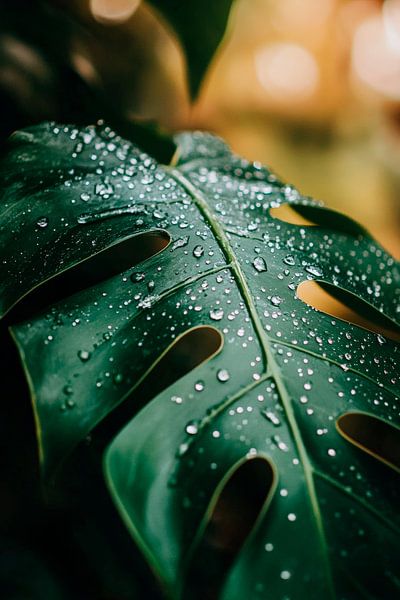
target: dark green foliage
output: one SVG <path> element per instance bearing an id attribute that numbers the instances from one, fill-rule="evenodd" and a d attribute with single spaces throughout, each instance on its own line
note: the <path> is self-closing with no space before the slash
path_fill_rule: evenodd
<path id="1" fill-rule="evenodd" d="M 233 156 L 222 141 L 202 132 L 176 136 L 178 154 L 175 166 L 162 166 L 104 126 L 81 129 L 50 124 L 16 133 L 2 165 L 1 231 L 3 254 L 3 313 L 33 288 L 43 284 L 44 294 L 35 292 L 14 309 L 15 319 L 26 319 L 12 328 L 30 384 L 36 418 L 43 473 L 48 482 L 55 473 L 71 481 L 91 453 L 101 502 L 94 501 L 92 518 L 99 529 L 107 526 L 108 494 L 101 486 L 100 462 L 104 459 L 105 480 L 126 527 L 171 597 L 218 597 L 228 600 L 248 598 L 395 597 L 398 593 L 398 519 L 399 491 L 395 452 L 380 446 L 379 461 L 341 435 L 336 422 L 342 415 L 366 413 L 386 431 L 391 445 L 398 436 L 399 345 L 385 337 L 313 309 L 297 298 L 296 290 L 303 281 L 319 281 L 342 298 L 356 297 L 358 309 L 374 320 L 399 331 L 398 293 L 400 277 L 398 264 L 356 224 L 306 198 L 261 166 Z M 314 219 L 315 226 L 293 225 L 271 216 L 271 209 L 286 204 Z M 196 336 L 172 362 L 164 362 L 186 340 L 187 331 Z M 92 488 L 81 484 L 82 503 L 90 513 Z M 50 307 L 48 280 L 55 276 Z M 365 438 L 359 445 L 372 452 Z M 346 437 L 357 442 L 357 430 Z M 114 534 L 115 549 L 122 536 Z"/>

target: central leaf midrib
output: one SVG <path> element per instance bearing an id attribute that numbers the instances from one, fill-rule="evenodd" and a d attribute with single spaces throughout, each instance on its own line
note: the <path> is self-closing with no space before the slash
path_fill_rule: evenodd
<path id="1" fill-rule="evenodd" d="M 331 597 L 335 597 L 330 567 L 328 559 L 328 549 L 313 477 L 313 468 L 308 458 L 305 446 L 291 406 L 291 399 L 284 383 L 279 365 L 276 363 L 271 346 L 271 342 L 265 331 L 254 302 L 246 279 L 235 253 L 223 228 L 205 198 L 191 182 L 176 168 L 166 167 L 168 171 L 173 178 L 184 187 L 207 222 L 227 261 L 231 266 L 231 270 L 234 276 L 245 303 L 261 346 L 265 371 L 264 377 L 270 375 L 275 381 L 298 452 L 302 464 L 312 510 L 315 520 L 325 566 L 329 589 Z"/>

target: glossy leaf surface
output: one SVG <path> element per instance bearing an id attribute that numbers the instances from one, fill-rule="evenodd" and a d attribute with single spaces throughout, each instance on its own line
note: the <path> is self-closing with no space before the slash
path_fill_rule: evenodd
<path id="1" fill-rule="evenodd" d="M 82 439 L 119 405 L 130 404 L 135 415 L 109 445 L 105 458 L 105 477 L 114 500 L 129 530 L 172 597 L 195 593 L 200 581 L 190 574 L 217 570 L 209 584 L 212 594 L 227 600 L 246 598 L 395 597 L 398 593 L 399 482 L 390 457 L 380 461 L 344 436 L 336 422 L 346 414 L 364 413 L 389 424 L 391 446 L 396 443 L 399 424 L 399 344 L 386 337 L 316 310 L 297 297 L 296 288 L 307 279 L 324 283 L 341 298 L 356 297 L 358 309 L 397 334 L 399 330 L 399 265 L 352 221 L 332 213 L 278 180 L 263 166 L 234 157 L 222 141 L 203 133 L 178 135 L 179 159 L 174 167 L 161 166 L 106 128 L 75 129 L 48 125 L 16 134 L 3 165 L 5 176 L 1 215 L 4 255 L 3 296 L 5 310 L 38 284 L 90 257 L 96 271 L 96 253 L 134 235 L 168 236 L 170 243 L 156 248 L 145 262 L 117 269 L 86 289 L 70 287 L 72 294 L 13 328 L 32 390 L 44 471 L 50 475 Z M 210 345 L 209 358 L 160 392 L 144 408 L 139 385 L 148 374 L 156 379 L 159 360 L 173 343 L 199 326 L 211 327 L 223 336 L 223 346 Z M 296 225 L 271 216 L 270 212 L 287 202 L 313 220 L 314 226 Z M 228 530 L 227 513 L 242 527 L 240 535 Z M 240 502 L 234 486 L 241 487 Z"/>

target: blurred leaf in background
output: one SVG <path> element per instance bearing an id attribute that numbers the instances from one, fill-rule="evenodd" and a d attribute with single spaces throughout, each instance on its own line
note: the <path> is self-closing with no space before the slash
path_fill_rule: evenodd
<path id="1" fill-rule="evenodd" d="M 157 121 L 171 129 L 178 127 L 187 117 L 189 102 L 186 75 L 191 95 L 197 94 L 208 66 L 224 35 L 233 0 L 225 0 L 217 2 L 193 0 L 182 3 L 175 0 L 156 0 L 145 3 L 138 0 L 11 0 L 2 3 L 0 9 L 0 89 L 3 112 L 1 127 L 4 136 L 17 127 L 49 118 L 82 122 L 100 118 L 122 121 L 136 119 Z"/>
<path id="2" fill-rule="evenodd" d="M 171 128 L 175 126 L 178 114 L 184 113 L 187 100 L 184 84 L 183 59 L 175 42 L 146 5 L 140 4 L 127 20 L 100 18 L 98 2 L 65 2 L 54 0 L 17 1 L 3 3 L 0 8 L 0 89 L 2 109 L 1 132 L 3 138 L 16 128 L 46 119 L 64 120 L 81 123 L 93 121 L 102 118 L 124 124 L 136 117 L 158 121 Z M 161 109 L 169 115 L 164 121 L 159 118 Z M 171 75 L 171 62 L 176 66 L 176 73 Z"/>
<path id="3" fill-rule="evenodd" d="M 189 87 L 193 98 L 197 95 L 201 82 L 209 64 L 220 43 L 225 31 L 226 25 L 231 8 L 232 0 L 194 0 L 182 2 L 178 0 L 150 0 L 151 4 L 158 8 L 174 28 L 181 40 L 187 58 Z"/>

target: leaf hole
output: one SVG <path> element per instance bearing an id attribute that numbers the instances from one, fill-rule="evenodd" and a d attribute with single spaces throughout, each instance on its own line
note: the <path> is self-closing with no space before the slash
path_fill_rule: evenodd
<path id="1" fill-rule="evenodd" d="M 195 598 L 216 598 L 227 572 L 249 536 L 254 530 L 259 519 L 266 509 L 271 499 L 276 486 L 275 470 L 271 462 L 264 457 L 258 456 L 244 461 L 234 468 L 222 484 L 222 489 L 216 493 L 216 499 L 211 500 L 211 513 L 207 521 L 201 540 L 190 561 L 190 573 L 188 580 L 196 581 Z"/>
<path id="2" fill-rule="evenodd" d="M 301 212 L 291 204 L 285 203 L 280 206 L 275 208 L 270 209 L 270 213 L 272 217 L 276 219 L 290 224 L 302 226 L 314 226 L 317 224 L 302 216 Z"/>
<path id="3" fill-rule="evenodd" d="M 325 282 L 308 281 L 304 281 L 297 287 L 297 295 L 306 304 L 333 317 L 343 320 L 395 341 L 400 341 L 400 327 L 390 319 L 375 308 L 354 294 L 343 289 Z"/>
<path id="4" fill-rule="evenodd" d="M 199 326 L 189 330 L 182 334 L 168 347 L 151 368 L 140 385 L 134 393 L 143 397 L 153 397 L 195 368 L 219 352 L 223 344 L 223 336 L 216 328 L 208 326 Z"/>
<path id="5" fill-rule="evenodd" d="M 165 230 L 154 230 L 125 238 L 92 256 L 87 258 L 78 264 L 48 279 L 30 292 L 11 310 L 10 317 L 13 322 L 27 319 L 54 303 L 85 289 L 98 284 L 133 267 L 157 254 L 167 247 L 171 238 Z"/>
<path id="6" fill-rule="evenodd" d="M 397 471 L 400 472 L 400 429 L 379 418 L 367 413 L 359 412 L 347 412 L 338 418 L 336 424 L 338 431 L 345 439 L 358 448 Z"/>
<path id="7" fill-rule="evenodd" d="M 183 333 L 168 347 L 162 352 L 160 351 L 160 355 L 142 377 L 140 382 L 132 391 L 127 399 L 109 415 L 107 419 L 99 425 L 97 429 L 99 440 L 107 440 L 121 429 L 126 423 L 135 414 L 147 403 L 164 390 L 195 368 L 217 354 L 223 346 L 223 336 L 216 328 L 204 325 L 195 327 Z M 176 396 L 177 404 L 182 400 Z"/>
<path id="8" fill-rule="evenodd" d="M 302 204 L 284 203 L 279 207 L 271 209 L 270 212 L 271 216 L 287 223 L 302 226 L 317 226 L 324 227 L 349 234 L 354 236 L 358 236 L 365 232 L 363 228 L 349 217 L 337 211 L 321 206 L 314 206 Z"/>

